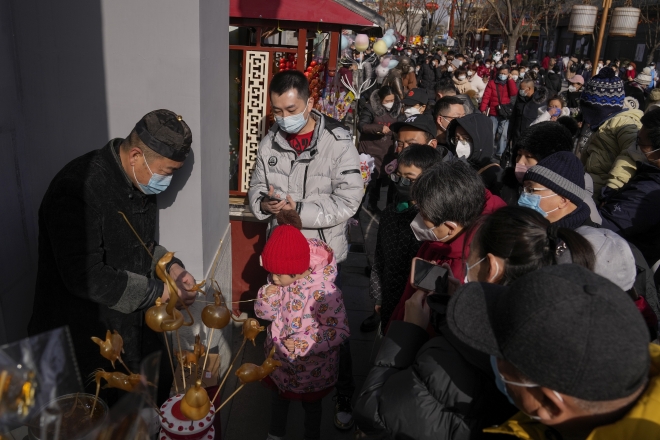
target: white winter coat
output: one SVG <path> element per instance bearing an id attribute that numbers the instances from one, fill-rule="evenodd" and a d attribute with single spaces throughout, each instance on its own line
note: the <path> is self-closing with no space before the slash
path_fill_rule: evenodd
<path id="1" fill-rule="evenodd" d="M 338 263 L 346 259 L 348 250 L 347 222 L 357 211 L 364 193 L 364 185 L 360 170 L 360 161 L 358 151 L 353 144 L 350 132 L 339 122 L 324 115 L 313 109 L 310 116 L 317 121 L 310 145 L 299 157 L 285 138 L 286 134 L 275 124 L 261 141 L 257 154 L 256 165 L 252 174 L 248 194 L 250 209 L 259 220 L 270 218 L 269 233 L 277 225 L 273 215 L 262 212 L 260 204 L 262 197 L 261 192 L 268 192 L 269 185 L 273 185 L 275 193 L 285 197 L 289 194 L 296 203 L 302 222 L 302 233 L 308 238 L 319 238 L 328 244 L 333 250 Z"/>

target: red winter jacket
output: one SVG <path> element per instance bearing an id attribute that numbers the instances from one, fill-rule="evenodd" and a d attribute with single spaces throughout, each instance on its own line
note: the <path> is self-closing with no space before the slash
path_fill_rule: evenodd
<path id="1" fill-rule="evenodd" d="M 489 116 L 498 116 L 497 107 L 500 103 L 498 100 L 498 91 L 499 89 L 499 95 L 501 99 L 501 104 L 507 104 L 511 103 L 511 97 L 515 97 L 518 92 L 517 86 L 513 80 L 509 79 L 506 84 L 498 83 L 498 81 L 489 81 L 484 92 L 482 100 L 479 108 L 482 113 L 488 108 L 490 109 Z M 495 89 L 496 85 L 498 90 Z"/>
<path id="2" fill-rule="evenodd" d="M 450 267 L 455 278 L 463 282 L 464 276 L 464 266 L 463 261 L 464 248 L 467 256 L 470 243 L 466 238 L 466 234 L 464 232 L 450 243 L 438 242 L 424 242 L 416 256 L 424 260 L 440 265 L 447 263 Z M 404 320 L 405 303 L 417 290 L 408 282 L 402 296 L 390 319 L 390 323 L 395 320 Z M 487 215 L 507 205 L 500 197 L 491 194 L 490 191 L 486 190 L 484 208 L 481 215 Z"/>

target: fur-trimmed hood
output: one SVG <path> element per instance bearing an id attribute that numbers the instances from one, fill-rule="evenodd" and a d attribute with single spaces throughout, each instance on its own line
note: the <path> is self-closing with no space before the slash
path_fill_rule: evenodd
<path id="1" fill-rule="evenodd" d="M 532 100 L 537 104 L 545 104 L 546 102 L 550 97 L 549 95 L 548 97 L 548 91 L 546 87 L 542 86 L 535 86 L 535 90 L 533 95 L 532 96 Z"/>
<path id="2" fill-rule="evenodd" d="M 369 103 L 373 113 L 376 117 L 384 115 L 385 113 L 389 113 L 393 117 L 398 116 L 401 110 L 402 104 L 399 98 L 395 92 L 394 97 L 394 104 L 390 110 L 385 109 L 382 104 L 380 99 L 378 95 L 378 88 L 371 93 L 369 100 Z"/>

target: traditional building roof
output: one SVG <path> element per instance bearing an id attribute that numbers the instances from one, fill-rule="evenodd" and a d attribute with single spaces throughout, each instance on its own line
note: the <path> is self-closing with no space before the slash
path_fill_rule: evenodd
<path id="1" fill-rule="evenodd" d="M 314 22 L 332 24 L 344 24 L 348 26 L 385 26 L 384 18 L 369 8 L 353 0 L 230 0 L 230 17 L 235 18 L 267 19 L 287 21 Z"/>

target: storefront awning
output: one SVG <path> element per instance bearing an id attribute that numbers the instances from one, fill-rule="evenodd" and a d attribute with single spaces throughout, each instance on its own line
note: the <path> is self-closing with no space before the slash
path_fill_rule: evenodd
<path id="1" fill-rule="evenodd" d="M 237 18 L 266 19 L 274 20 L 323 23 L 328 24 L 344 24 L 350 26 L 385 26 L 384 18 L 369 8 L 353 0 L 230 0 L 230 18 Z"/>

